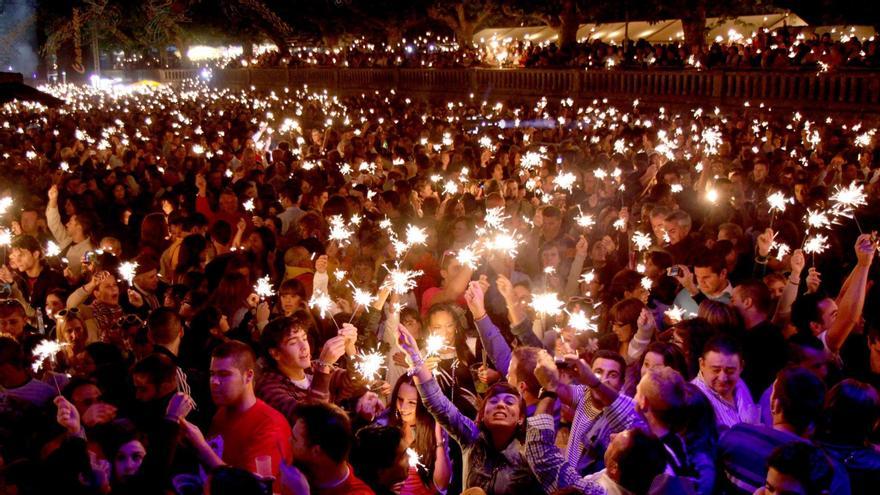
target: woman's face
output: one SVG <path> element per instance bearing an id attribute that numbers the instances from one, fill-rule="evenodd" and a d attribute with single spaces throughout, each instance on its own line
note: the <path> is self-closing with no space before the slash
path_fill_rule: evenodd
<path id="1" fill-rule="evenodd" d="M 557 268 L 561 261 L 559 251 L 557 248 L 553 247 L 544 250 L 541 254 L 542 264 L 544 268 L 550 267 Z"/>
<path id="2" fill-rule="evenodd" d="M 517 395 L 506 393 L 500 393 L 489 398 L 486 403 L 483 411 L 482 418 L 483 422 L 490 430 L 494 428 L 509 428 L 514 427 L 521 421 L 522 412 L 520 408 L 520 399 Z"/>
<path id="3" fill-rule="evenodd" d="M 61 336 L 62 341 L 71 344 L 75 351 L 79 351 L 85 348 L 87 333 L 82 321 L 78 319 L 67 319 L 61 327 Z"/>
<path id="4" fill-rule="evenodd" d="M 401 383 L 398 393 L 396 407 L 401 420 L 406 424 L 411 425 L 415 423 L 417 406 L 419 399 L 417 389 L 408 383 Z"/>
<path id="5" fill-rule="evenodd" d="M 246 248 L 253 252 L 257 254 L 262 254 L 265 249 L 261 236 L 255 232 L 254 232 L 249 235 L 245 244 Z"/>
<path id="6" fill-rule="evenodd" d="M 114 187 L 113 191 L 113 195 L 116 200 L 123 200 L 125 197 L 125 188 L 122 184 L 118 184 Z"/>
<path id="7" fill-rule="evenodd" d="M 137 473 L 147 452 L 139 440 L 133 440 L 123 444 L 117 452 L 114 458 L 114 472 L 117 479 L 131 477 Z"/>
<path id="8" fill-rule="evenodd" d="M 429 329 L 431 334 L 438 335 L 448 344 L 454 341 L 454 338 L 456 330 L 456 323 L 453 315 L 445 311 L 439 311 L 432 314 L 429 324 Z"/>
<path id="9" fill-rule="evenodd" d="M 618 321 L 614 321 L 612 324 L 612 329 L 615 334 L 618 338 L 620 342 L 628 342 L 632 339 L 633 335 L 633 329 L 631 324 Z"/>
<path id="10" fill-rule="evenodd" d="M 402 323 L 412 335 L 416 338 L 420 338 L 421 332 L 421 322 L 416 318 L 410 316 L 403 319 Z"/>
<path id="11" fill-rule="evenodd" d="M 298 295 L 292 294 L 282 294 L 280 298 L 281 306 L 282 310 L 285 315 L 290 315 L 300 307 L 302 300 Z"/>
<path id="12" fill-rule="evenodd" d="M 651 369 L 665 366 L 664 359 L 662 355 L 654 352 L 646 352 L 644 360 L 641 370 L 641 375 L 643 376 Z"/>
<path id="13" fill-rule="evenodd" d="M 65 308 L 65 303 L 57 295 L 53 294 L 49 294 L 46 298 L 46 308 L 47 314 L 50 318 L 54 318 L 57 313 Z"/>
<path id="14" fill-rule="evenodd" d="M 455 223 L 453 230 L 453 237 L 456 242 L 465 242 L 469 233 L 467 223 L 462 221 L 460 221 Z"/>

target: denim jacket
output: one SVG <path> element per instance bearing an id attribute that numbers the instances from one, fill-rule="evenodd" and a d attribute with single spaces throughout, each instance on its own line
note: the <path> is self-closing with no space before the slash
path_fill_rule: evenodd
<path id="1" fill-rule="evenodd" d="M 427 409 L 449 434 L 453 438 L 458 442 L 462 450 L 464 488 L 480 487 L 489 495 L 514 494 L 526 493 L 539 494 L 544 492 L 528 465 L 523 455 L 523 445 L 518 439 L 514 439 L 500 452 L 495 449 L 487 432 L 479 427 L 475 422 L 460 412 L 443 394 L 436 380 L 432 380 L 418 385 L 420 394 Z"/>

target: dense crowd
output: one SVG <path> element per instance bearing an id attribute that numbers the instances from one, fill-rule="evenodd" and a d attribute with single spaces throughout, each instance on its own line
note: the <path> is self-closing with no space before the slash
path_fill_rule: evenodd
<path id="1" fill-rule="evenodd" d="M 0 111 L 0 282 L 0 486 L 8 493 L 452 494 L 576 493 L 599 494 L 694 493 L 871 494 L 880 479 L 880 327 L 874 230 L 880 222 L 880 159 L 874 121 L 784 113 L 753 105 L 729 112 L 694 107 L 678 112 L 637 102 L 619 109 L 602 102 L 433 102 L 377 93 L 345 98 L 300 90 L 266 93 L 214 89 L 188 82 L 179 88 L 45 87 L 67 103 L 57 109 L 13 101 Z"/>
<path id="2" fill-rule="evenodd" d="M 482 40 L 471 48 L 448 42 L 399 44 L 392 48 L 361 43 L 357 43 L 337 49 L 303 48 L 282 56 L 278 51 L 269 51 L 254 57 L 243 56 L 236 59 L 224 61 L 226 68 L 261 67 L 438 68 L 500 67 L 507 68 L 654 69 L 733 69 L 836 70 L 871 69 L 880 67 L 879 41 L 873 37 L 864 39 L 846 35 L 833 39 L 830 33 L 809 36 L 790 29 L 764 30 L 755 31 L 749 39 L 732 30 L 726 38 L 717 38 L 704 47 L 692 46 L 680 40 L 663 43 L 651 43 L 644 39 L 632 40 L 625 43 L 609 43 L 599 39 L 583 40 L 568 48 L 561 48 L 555 43 L 492 39 Z"/>

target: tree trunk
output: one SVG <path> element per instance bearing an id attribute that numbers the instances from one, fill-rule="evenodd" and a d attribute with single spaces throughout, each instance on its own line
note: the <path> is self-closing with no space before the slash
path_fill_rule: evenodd
<path id="1" fill-rule="evenodd" d="M 693 47 L 699 47 L 705 52 L 706 40 L 706 6 L 704 1 L 698 1 L 690 13 L 682 17 L 682 26 L 686 43 Z"/>
<path id="2" fill-rule="evenodd" d="M 559 16 L 559 23 L 556 28 L 559 46 L 563 49 L 573 46 L 577 43 L 577 33 L 579 26 L 576 4 L 571 0 L 567 0 L 563 2 L 561 14 Z"/>
<path id="3" fill-rule="evenodd" d="M 474 42 L 473 39 L 476 27 L 473 22 L 468 21 L 464 21 L 459 23 L 458 27 L 455 30 L 455 34 L 459 45 L 468 47 L 473 46 Z"/>

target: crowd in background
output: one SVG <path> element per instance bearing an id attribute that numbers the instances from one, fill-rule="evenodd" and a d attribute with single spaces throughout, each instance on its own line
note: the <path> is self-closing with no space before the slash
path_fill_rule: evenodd
<path id="1" fill-rule="evenodd" d="M 676 111 L 637 103 L 621 109 L 600 102 L 576 107 L 572 101 L 436 103 L 380 93 L 347 98 L 296 91 L 271 94 L 212 89 L 187 82 L 184 87 L 109 91 L 67 85 L 46 88 L 68 102 L 59 108 L 12 102 L 0 112 L 0 234 L 0 486 L 12 493 L 292 493 L 296 494 L 563 493 L 614 494 L 679 493 L 871 494 L 880 479 L 880 329 L 875 234 L 880 218 L 880 154 L 872 121 L 746 108 L 731 112 L 698 108 Z"/>

